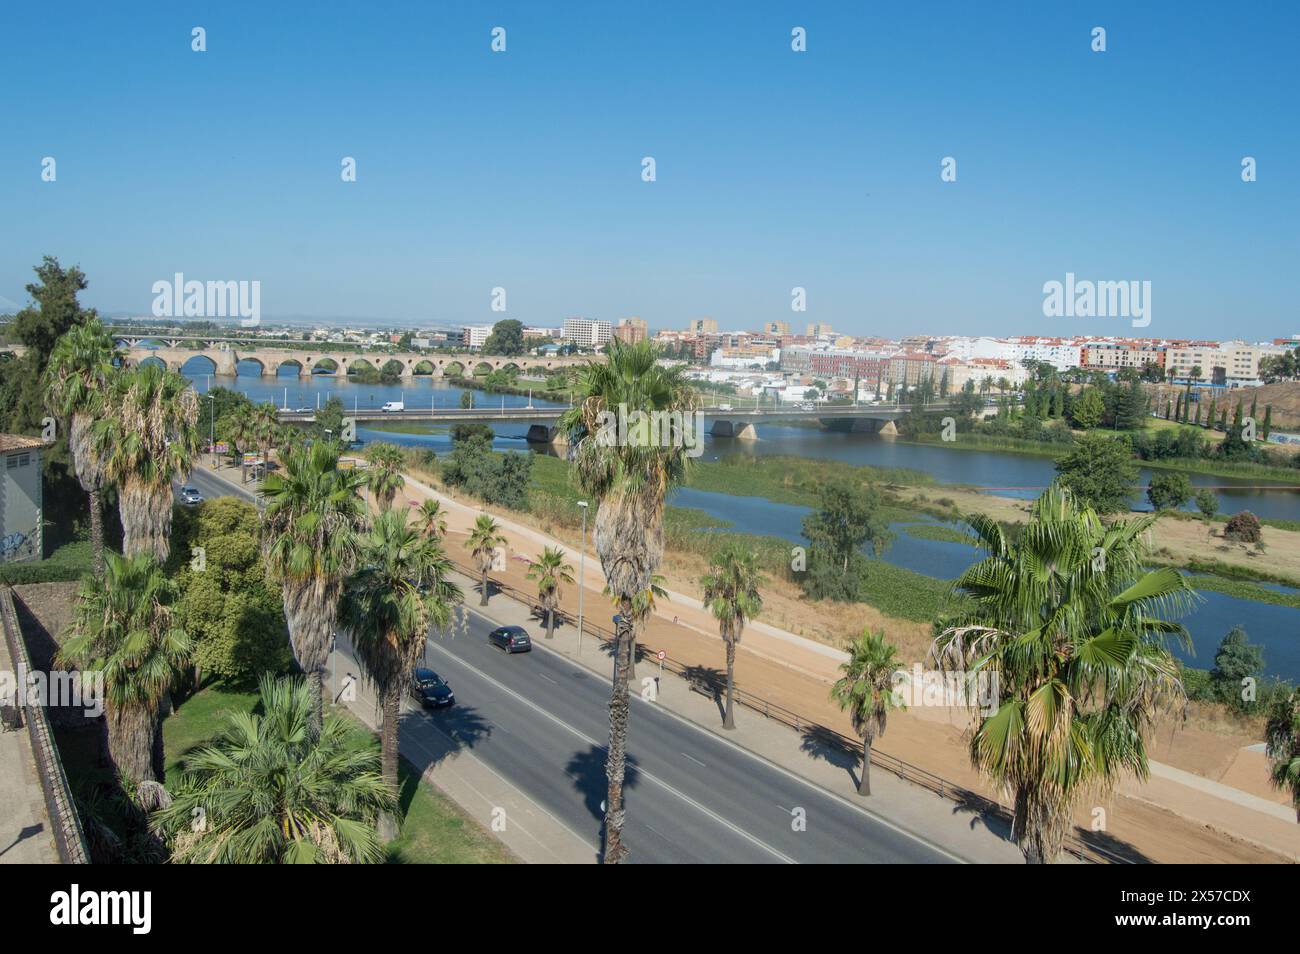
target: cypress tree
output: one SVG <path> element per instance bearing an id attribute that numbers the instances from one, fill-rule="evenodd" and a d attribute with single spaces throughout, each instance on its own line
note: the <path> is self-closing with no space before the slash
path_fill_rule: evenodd
<path id="1" fill-rule="evenodd" d="M 1266 408 L 1265 415 L 1261 431 L 1262 440 L 1267 441 L 1271 430 L 1271 423 L 1272 407 L 1270 403 Z"/>

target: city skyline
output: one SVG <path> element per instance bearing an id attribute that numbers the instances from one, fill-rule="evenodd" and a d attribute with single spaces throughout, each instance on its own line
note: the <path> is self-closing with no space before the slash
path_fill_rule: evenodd
<path id="1" fill-rule="evenodd" d="M 1165 337 L 1267 339 L 1291 333 L 1298 317 L 1283 277 L 1296 252 L 1297 190 L 1285 177 L 1300 142 L 1293 125 L 1275 122 L 1294 105 L 1295 69 L 1285 40 L 1297 15 L 1287 9 L 1247 22 L 1208 5 L 1182 20 L 1106 4 L 1075 10 L 976 11 L 945 3 L 921 11 L 792 13 L 766 3 L 735 19 L 726 11 L 693 11 L 689 23 L 623 24 L 591 4 L 543 12 L 512 4 L 486 11 L 428 11 L 412 4 L 385 24 L 309 19 L 235 3 L 218 12 L 112 11 L 72 4 L 86 28 L 57 38 L 36 28 L 39 11 L 9 10 L 4 22 L 30 41 L 11 55 L 12 79 L 4 94 L 10 147 L 0 159 L 6 217 L 25 224 L 0 238 L 0 310 L 24 306 L 31 267 L 46 253 L 87 271 L 86 303 L 108 313 L 148 314 L 152 284 L 180 270 L 202 279 L 261 281 L 264 319 L 426 324 L 638 315 L 658 329 L 708 315 L 728 329 L 772 321 L 825 322 L 846 334 L 1131 335 L 1127 318 L 1046 318 L 1043 285 L 1073 273 L 1090 280 L 1151 282 L 1151 322 L 1141 333 Z M 494 26 L 507 29 L 507 50 L 491 52 Z M 205 28 L 206 52 L 190 49 L 194 25 Z M 1257 161 L 1257 182 L 1242 182 L 1243 158 Z M 1106 28 L 1107 50 L 1091 50 L 1093 27 Z M 944 158 L 956 159 L 957 181 L 940 180 Z M 792 28 L 806 30 L 806 52 L 791 50 Z M 807 311 L 791 312 L 793 289 L 805 290 Z M 509 293 L 504 313 L 490 310 L 496 288 Z M 344 159 L 355 159 L 357 182 L 341 181 Z M 655 158 L 656 181 L 642 181 L 644 157 Z M 55 181 L 42 181 L 43 159 L 57 160 Z M 75 119 L 51 130 L 50 110 Z"/>

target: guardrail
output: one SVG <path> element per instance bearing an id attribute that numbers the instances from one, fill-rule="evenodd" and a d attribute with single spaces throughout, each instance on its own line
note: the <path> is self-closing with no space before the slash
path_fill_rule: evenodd
<path id="1" fill-rule="evenodd" d="M 50 820 L 60 861 L 65 864 L 89 864 L 89 858 L 80 821 L 46 713 L 43 705 L 23 705 L 21 711 L 27 726 L 48 816 Z M 10 658 L 17 672 L 30 673 L 34 672 L 19 626 L 10 587 L 0 585 L 0 626 L 3 630 Z M 16 692 L 25 692 L 26 686 L 16 685 Z"/>
<path id="2" fill-rule="evenodd" d="M 1010 824 L 1013 813 L 1003 804 L 906 761 L 872 748 L 871 764 L 966 807 Z M 754 711 L 813 737 L 822 743 L 856 755 L 861 752 L 861 741 L 748 691 L 739 685 L 733 685 L 734 700 Z M 725 678 L 685 664 L 667 655 L 660 661 L 655 650 L 645 643 L 638 643 L 638 657 L 649 655 L 671 672 L 706 688 L 719 698 L 725 692 Z M 1073 835 L 1067 835 L 1063 846 L 1065 851 L 1083 861 L 1098 863 L 1130 864 L 1132 860 L 1101 846 L 1090 844 Z M 534 596 L 489 575 L 489 582 L 498 592 L 526 605 L 535 612 L 545 612 L 540 603 Z M 585 617 L 583 630 L 608 643 L 613 642 L 616 634 L 611 630 Z M 481 575 L 476 569 L 451 559 L 457 571 L 477 581 Z M 557 611 L 557 620 L 575 621 L 571 615 Z"/>

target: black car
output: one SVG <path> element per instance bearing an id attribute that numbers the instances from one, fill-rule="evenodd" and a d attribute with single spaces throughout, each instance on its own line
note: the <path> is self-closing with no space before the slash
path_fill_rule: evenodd
<path id="1" fill-rule="evenodd" d="M 438 708 L 452 705 L 456 701 L 450 686 L 434 671 L 424 668 L 417 668 L 412 675 L 410 694 L 426 708 Z"/>
<path id="2" fill-rule="evenodd" d="M 488 638 L 490 643 L 502 649 L 507 653 L 526 652 L 531 651 L 531 640 L 526 630 L 518 626 L 503 626 L 490 632 Z"/>

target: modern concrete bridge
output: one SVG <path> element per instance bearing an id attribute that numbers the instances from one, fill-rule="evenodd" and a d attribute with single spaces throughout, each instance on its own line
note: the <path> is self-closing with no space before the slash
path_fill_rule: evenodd
<path id="1" fill-rule="evenodd" d="M 409 381 L 424 377 L 436 378 L 451 375 L 471 376 L 477 370 L 541 369 L 550 370 L 587 363 L 591 358 L 584 356 L 546 357 L 522 356 L 495 356 L 476 353 L 441 353 L 314 350 L 306 347 L 236 346 L 226 342 L 206 342 L 203 348 L 182 347 L 179 340 L 174 345 L 150 347 L 141 342 L 161 339 L 119 339 L 127 365 L 134 366 L 149 359 L 154 359 L 177 371 L 194 357 L 205 357 L 213 366 L 215 374 L 233 376 L 240 361 L 253 361 L 260 365 L 262 376 L 277 376 L 282 366 L 295 367 L 299 377 L 326 376 L 346 376 L 350 369 L 369 367 L 380 372 L 391 363 L 401 380 Z"/>

